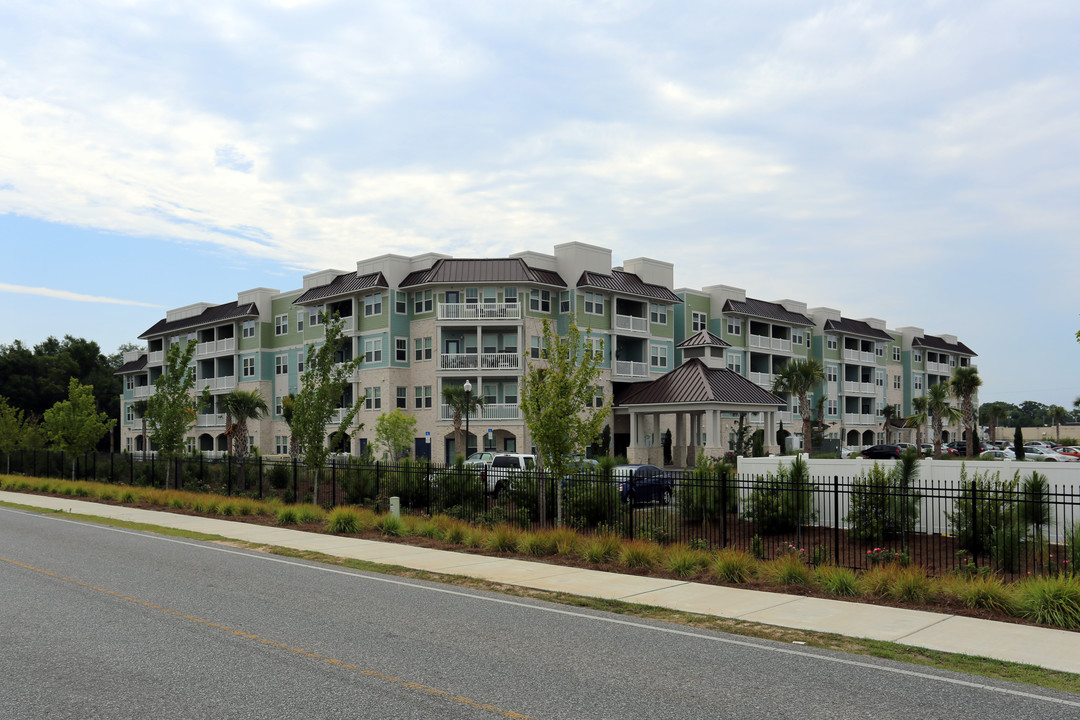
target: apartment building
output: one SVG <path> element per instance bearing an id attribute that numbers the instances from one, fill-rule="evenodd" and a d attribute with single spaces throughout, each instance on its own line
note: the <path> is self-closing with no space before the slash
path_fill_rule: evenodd
<path id="1" fill-rule="evenodd" d="M 191 450 L 222 453 L 228 444 L 221 399 L 234 389 L 259 391 L 271 408 L 268 417 L 249 425 L 250 443 L 264 454 L 286 454 L 290 433 L 282 415 L 283 399 L 298 390 L 309 346 L 322 342 L 324 317 L 341 317 L 347 342 L 340 359 L 363 358 L 342 401 L 342 411 L 359 402 L 357 425 L 349 429 L 340 449 L 359 454 L 374 440 L 375 421 L 381 413 L 400 408 L 418 420 L 413 455 L 441 462 L 467 451 L 455 446 L 451 409 L 442 402 L 443 387 L 468 384 L 485 403 L 469 420 L 468 450 L 528 451 L 533 447 L 518 403 L 527 363 L 541 361 L 542 322 L 549 321 L 562 333 L 574 317 L 597 352 L 602 370 L 596 398 L 647 397 L 640 386 L 661 379 L 695 354 L 702 359 L 701 337 L 710 349 L 709 361 L 740 377 L 767 391 L 784 363 L 813 356 L 824 362 L 827 379 L 814 395 L 822 400 L 829 436 L 865 446 L 881 439 L 884 405 L 898 405 L 903 416 L 929 385 L 947 380 L 953 367 L 970 364 L 975 354 L 952 335 L 930 336 L 914 326 L 888 330 L 882 320 L 845 318 L 838 311 L 789 300 L 770 302 L 747 297 L 745 290 L 726 286 L 673 290 L 674 265 L 642 257 L 613 266 L 611 249 L 574 242 L 555 246 L 553 255 L 525 251 L 506 258 L 456 259 L 436 252 L 412 257 L 389 254 L 358 261 L 355 270 L 329 269 L 305 275 L 298 289 L 253 288 L 222 304 L 199 303 L 178 308 L 140 335 L 147 348 L 125 357 L 121 445 L 132 452 L 146 448 L 137 404 L 152 394 L 170 344 L 196 340 L 196 390 L 210 395 L 187 439 Z M 632 416 L 617 410 L 610 419 L 614 451 L 655 460 L 663 435 L 672 432 L 713 453 L 728 449 L 740 414 L 767 430 L 766 446 L 775 449 L 774 425 L 799 435 L 803 410 L 795 399 L 754 393 L 741 386 L 730 392 L 738 407 L 714 406 L 708 422 L 687 434 L 676 412 L 653 413 L 648 434 L 639 434 Z"/>

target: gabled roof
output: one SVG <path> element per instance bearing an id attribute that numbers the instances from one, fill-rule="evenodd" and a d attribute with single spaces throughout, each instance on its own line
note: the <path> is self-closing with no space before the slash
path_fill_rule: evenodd
<path id="1" fill-rule="evenodd" d="M 677 345 L 676 348 L 703 347 L 707 346 L 732 347 L 728 342 L 706 330 L 701 330 Z"/>
<path id="2" fill-rule="evenodd" d="M 210 307 L 197 315 L 169 322 L 166 318 L 161 320 L 138 337 L 142 339 L 158 335 L 163 335 L 184 330 L 188 330 L 229 320 L 258 317 L 259 313 L 256 303 L 245 303 L 241 305 L 237 300 L 227 304 Z"/>
<path id="3" fill-rule="evenodd" d="M 914 338 L 912 342 L 913 347 L 923 347 L 936 350 L 940 350 L 974 357 L 976 354 L 967 346 L 963 343 L 959 342 L 955 343 L 950 343 L 937 336 L 925 335 L 923 336 Z"/>
<path id="4" fill-rule="evenodd" d="M 144 353 L 136 360 L 123 364 L 119 369 L 114 372 L 114 375 L 126 374 L 145 370 L 148 364 L 148 356 Z"/>
<path id="5" fill-rule="evenodd" d="M 615 400 L 618 407 L 652 404 L 713 403 L 736 405 L 759 405 L 766 409 L 786 405 L 784 401 L 737 373 L 729 369 L 709 368 L 700 359 L 694 358 L 685 362 L 677 368 L 654 381 L 631 386 L 627 392 Z"/>
<path id="6" fill-rule="evenodd" d="M 530 267 L 522 258 L 490 259 L 462 259 L 445 258 L 437 260 L 429 269 L 409 273 L 401 283 L 400 287 L 404 288 L 428 284 L 449 283 L 524 283 L 566 287 L 566 284 L 557 272 Z"/>
<path id="7" fill-rule="evenodd" d="M 329 298 L 351 294 L 374 288 L 388 288 L 388 283 L 381 272 L 371 273 L 361 275 L 354 272 L 336 276 L 330 283 L 312 288 L 293 301 L 293 304 L 308 304 Z"/>
<path id="8" fill-rule="evenodd" d="M 842 318 L 838 321 L 832 320 L 827 320 L 824 327 L 825 332 L 835 333 L 849 335 L 857 335 L 868 338 L 887 341 L 891 342 L 895 339 L 887 332 L 874 328 L 867 323 L 862 321 Z"/>
<path id="9" fill-rule="evenodd" d="M 631 295 L 671 303 L 682 304 L 682 300 L 669 289 L 663 286 L 644 282 L 636 274 L 614 269 L 610 275 L 588 271 L 583 272 L 577 283 L 577 287 L 589 287 L 627 295 Z"/>
<path id="10" fill-rule="evenodd" d="M 781 304 L 748 298 L 744 301 L 730 300 L 726 301 L 722 311 L 725 314 L 743 315 L 781 322 L 793 325 L 806 326 L 813 326 L 814 322 L 803 314 L 787 311 Z"/>

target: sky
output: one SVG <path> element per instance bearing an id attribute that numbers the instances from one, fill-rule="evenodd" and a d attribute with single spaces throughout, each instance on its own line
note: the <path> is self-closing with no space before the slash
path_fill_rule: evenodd
<path id="1" fill-rule="evenodd" d="M 132 341 L 172 309 L 197 302 L 226 303 L 246 288 L 298 289 L 305 273 L 328 268 L 355 270 L 356 261 L 386 253 L 494 257 L 576 241 L 612 248 L 614 263 L 645 256 L 674 263 L 675 287 L 734 286 L 761 300 L 793 299 L 863 317 L 955 335 L 978 354 L 982 401 L 1072 403 L 1080 394 L 1080 237 L 1080 3 L 1054 1 L 704 2 L 322 1 L 188 2 L 6 0 L 0 8 L 0 301 L 0 345 L 69 335 L 95 340 L 107 354 Z"/>

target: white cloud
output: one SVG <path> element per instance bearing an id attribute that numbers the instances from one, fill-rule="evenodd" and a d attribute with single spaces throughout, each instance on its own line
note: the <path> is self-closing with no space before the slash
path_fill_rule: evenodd
<path id="1" fill-rule="evenodd" d="M 0 292 L 37 296 L 82 303 L 92 303 L 122 305 L 155 308 L 163 307 L 156 304 L 76 293 L 57 289 L 41 287 L 33 287 L 4 283 L 0 283 Z"/>

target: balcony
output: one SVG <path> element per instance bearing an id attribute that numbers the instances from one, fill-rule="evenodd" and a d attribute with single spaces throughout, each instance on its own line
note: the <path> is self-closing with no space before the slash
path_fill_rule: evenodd
<path id="1" fill-rule="evenodd" d="M 154 385 L 146 385 L 144 386 L 137 386 L 133 388 L 132 395 L 135 398 L 147 398 L 154 394 L 156 389 Z"/>
<path id="2" fill-rule="evenodd" d="M 223 376 L 212 378 L 201 378 L 197 382 L 211 391 L 226 391 L 234 389 L 236 385 L 236 376 Z"/>
<path id="3" fill-rule="evenodd" d="M 845 425 L 877 425 L 878 423 L 875 413 L 845 413 L 843 417 Z"/>
<path id="4" fill-rule="evenodd" d="M 771 388 L 775 379 L 775 375 L 768 373 L 750 371 L 749 375 L 749 379 L 753 382 L 763 387 Z"/>
<path id="5" fill-rule="evenodd" d="M 198 414 L 196 417 L 196 427 L 224 427 L 226 423 L 226 415 L 223 413 L 213 413 L 209 414 Z"/>
<path id="6" fill-rule="evenodd" d="M 437 320 L 517 320 L 521 318 L 521 304 L 515 303 L 484 302 L 486 303 L 439 303 L 437 310 Z"/>
<path id="7" fill-rule="evenodd" d="M 649 320 L 645 317 L 641 317 L 617 314 L 615 317 L 615 330 L 647 334 L 649 331 Z"/>
<path id="8" fill-rule="evenodd" d="M 926 371 L 932 373 L 951 376 L 954 368 L 946 363 L 941 363 L 926 361 Z"/>
<path id="9" fill-rule="evenodd" d="M 234 338 L 228 338 L 220 340 L 198 343 L 196 349 L 196 356 L 200 357 L 234 352 L 236 343 Z"/>
<path id="10" fill-rule="evenodd" d="M 483 405 L 469 415 L 470 422 L 481 421 L 505 421 L 518 420 L 520 416 L 519 404 L 497 404 L 493 403 Z M 440 421 L 452 421 L 454 415 L 452 407 L 443 403 L 440 407 Z"/>
<path id="11" fill-rule="evenodd" d="M 649 374 L 649 367 L 647 363 L 641 362 L 625 361 L 615 360 L 613 375 L 617 377 L 630 378 L 648 378 Z"/>
<path id="12" fill-rule="evenodd" d="M 861 394 L 875 394 L 876 390 L 875 383 L 871 382 L 844 381 L 844 393 Z"/>
<path id="13" fill-rule="evenodd" d="M 521 356 L 516 353 L 448 353 L 440 354 L 440 370 L 478 370 L 482 369 L 499 370 L 518 370 L 521 366 Z"/>
<path id="14" fill-rule="evenodd" d="M 792 347 L 790 339 L 776 338 L 765 336 L 750 334 L 748 338 L 749 347 L 790 352 Z"/>
<path id="15" fill-rule="evenodd" d="M 330 424 L 340 425 L 344 416 L 353 409 L 348 407 L 344 408 L 338 408 L 333 411 L 329 420 Z"/>
<path id="16" fill-rule="evenodd" d="M 165 355 L 164 351 L 153 351 L 148 353 L 147 360 L 148 364 L 155 365 L 163 364 Z"/>

